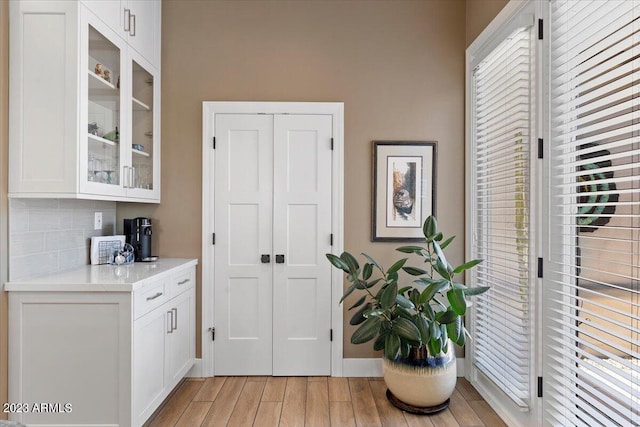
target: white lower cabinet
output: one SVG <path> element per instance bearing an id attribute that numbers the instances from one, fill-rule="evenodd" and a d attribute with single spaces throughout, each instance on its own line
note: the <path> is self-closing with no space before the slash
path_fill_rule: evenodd
<path id="1" fill-rule="evenodd" d="M 194 364 L 195 356 L 195 260 L 162 260 L 155 266 L 131 266 L 130 270 L 109 266 L 87 267 L 79 276 L 88 277 L 100 269 L 92 283 L 78 283 L 64 275 L 48 280 L 6 284 L 5 289 L 9 291 L 9 402 L 21 404 L 20 410 L 9 414 L 10 419 L 31 426 L 142 426 Z M 125 276 L 123 283 L 101 283 L 112 271 Z M 136 269 L 149 268 L 140 274 Z"/>
<path id="2" fill-rule="evenodd" d="M 136 411 L 134 415 L 135 425 L 142 425 L 156 409 L 172 389 L 184 376 L 192 366 L 195 358 L 195 296 L 192 288 L 170 300 L 158 308 L 138 319 L 134 323 L 134 388 L 133 405 Z"/>

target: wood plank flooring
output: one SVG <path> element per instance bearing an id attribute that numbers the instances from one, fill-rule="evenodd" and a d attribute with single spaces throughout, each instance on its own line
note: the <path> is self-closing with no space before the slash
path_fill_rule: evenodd
<path id="1" fill-rule="evenodd" d="M 338 427 L 499 427 L 506 425 L 466 379 L 459 378 L 448 409 L 438 414 L 430 416 L 419 416 L 403 412 L 391 405 L 386 398 L 386 387 L 382 378 L 277 377 L 218 377 L 203 379 L 185 379 L 144 426 L 146 427 L 164 427 L 169 426 L 192 427 L 204 426 L 319 427 L 329 426 Z"/>

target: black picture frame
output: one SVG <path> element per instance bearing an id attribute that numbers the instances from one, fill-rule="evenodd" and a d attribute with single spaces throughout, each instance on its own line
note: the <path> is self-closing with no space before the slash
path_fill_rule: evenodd
<path id="1" fill-rule="evenodd" d="M 373 141 L 372 158 L 372 242 L 412 242 L 425 241 L 421 226 L 429 215 L 436 215 L 436 191 L 437 141 Z"/>

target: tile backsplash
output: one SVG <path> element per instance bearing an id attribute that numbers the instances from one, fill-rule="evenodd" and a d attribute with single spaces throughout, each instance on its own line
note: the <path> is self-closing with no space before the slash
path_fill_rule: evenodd
<path id="1" fill-rule="evenodd" d="M 90 263 L 90 237 L 115 234 L 116 202 L 67 199 L 9 199 L 9 227 L 10 231 L 9 246 L 9 281 L 16 281 L 72 269 Z M 94 212 L 102 212 L 103 221 L 102 229 L 94 230 Z"/>

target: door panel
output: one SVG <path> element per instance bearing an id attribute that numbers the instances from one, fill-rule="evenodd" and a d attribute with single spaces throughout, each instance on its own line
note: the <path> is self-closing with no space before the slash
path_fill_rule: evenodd
<path id="1" fill-rule="evenodd" d="M 285 255 L 284 263 L 274 264 L 273 375 L 330 375 L 331 282 L 331 268 L 323 254 L 330 252 L 331 212 L 331 150 L 332 120 L 330 116 L 316 115 L 280 115 L 274 117 L 274 188 L 273 249 L 275 254 Z"/>
<path id="2" fill-rule="evenodd" d="M 273 117 L 264 115 L 220 115 L 215 116 L 216 149 L 215 154 L 215 210 L 214 229 L 216 233 L 216 242 L 214 247 L 215 273 L 214 311 L 216 330 L 214 357 L 215 375 L 271 375 L 272 368 L 272 264 L 261 262 L 260 254 L 272 254 L 273 134 Z"/>

